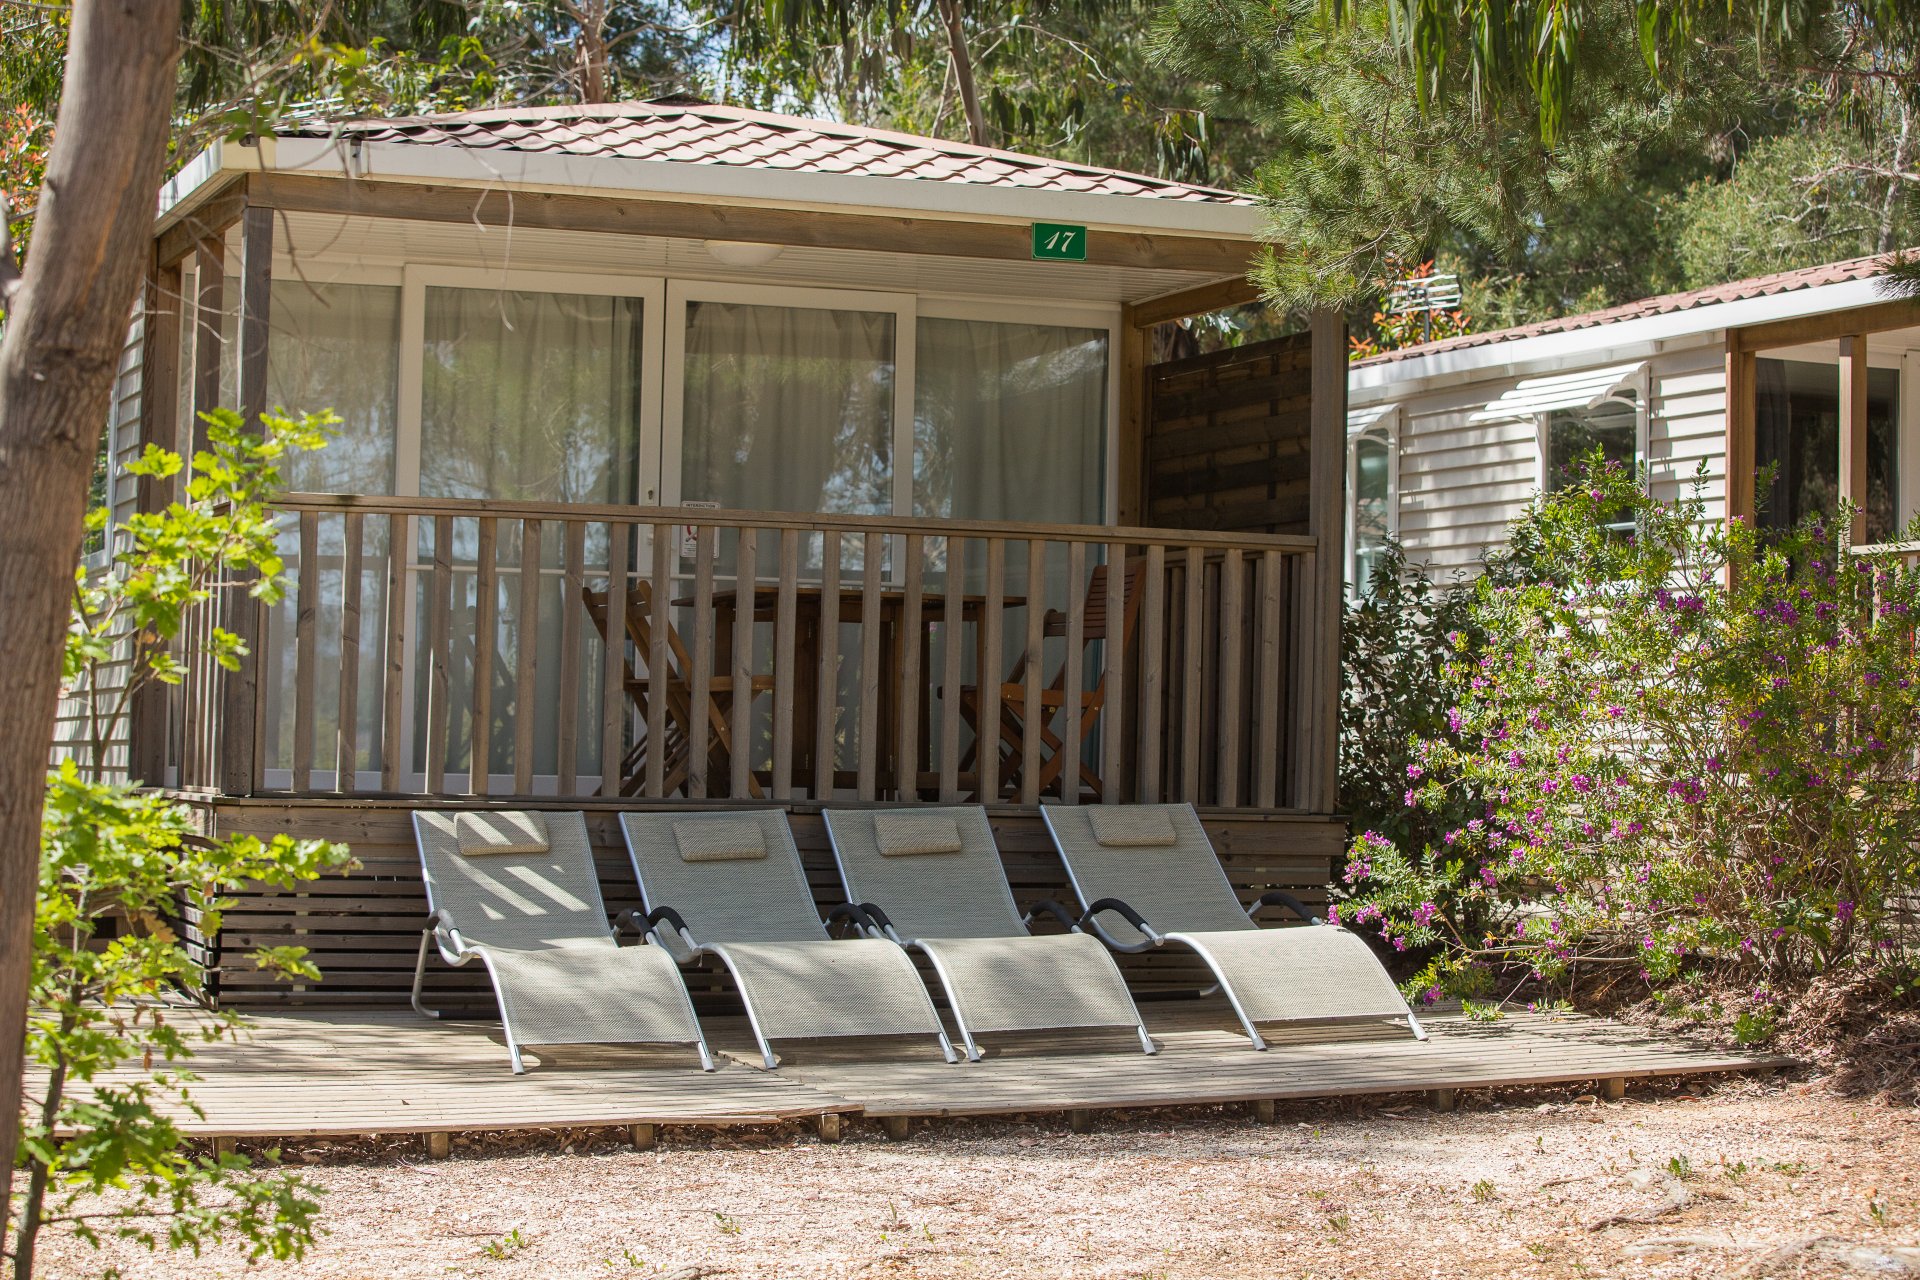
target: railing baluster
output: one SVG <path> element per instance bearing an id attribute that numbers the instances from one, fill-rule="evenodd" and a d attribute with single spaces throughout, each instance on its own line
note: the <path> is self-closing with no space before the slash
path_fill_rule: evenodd
<path id="1" fill-rule="evenodd" d="M 1183 655 L 1184 671 L 1181 692 L 1182 712 L 1181 741 L 1181 798 L 1189 803 L 1201 803 L 1201 718 L 1205 700 L 1202 682 L 1205 572 L 1205 548 L 1191 545 L 1186 552 Z"/>
<path id="2" fill-rule="evenodd" d="M 1259 568 L 1260 597 L 1256 657 L 1259 686 L 1256 721 L 1257 742 L 1253 775 L 1253 803 L 1260 808 L 1274 808 L 1279 767 L 1281 643 L 1281 578 L 1284 568 L 1280 552 L 1269 550 L 1262 553 Z"/>
<path id="3" fill-rule="evenodd" d="M 453 517 L 449 515 L 435 516 L 429 625 L 429 675 L 425 789 L 428 794 L 442 794 L 445 790 L 445 774 L 451 725 L 450 688 L 450 618 L 453 583 L 451 543 Z"/>
<path id="4" fill-rule="evenodd" d="M 405 736 L 403 725 L 407 622 L 412 603 L 408 586 L 410 579 L 407 567 L 412 551 L 413 526 L 410 516 L 396 513 L 389 516 L 388 537 L 388 568 L 386 588 L 386 621 L 382 667 L 381 788 L 388 792 L 399 792 L 404 762 Z"/>
<path id="5" fill-rule="evenodd" d="M 1082 723 L 1083 653 L 1087 589 L 1086 574 L 1086 544 L 1076 540 L 1068 545 L 1068 567 L 1066 649 L 1062 681 L 1065 718 L 1061 736 L 1060 761 L 1057 768 L 1060 787 L 1059 796 L 1065 804 L 1079 803 Z"/>
<path id="6" fill-rule="evenodd" d="M 1166 678 L 1165 547 L 1157 542 L 1148 546 L 1142 606 L 1142 666 L 1140 680 L 1140 730 L 1138 740 L 1139 802 L 1158 803 L 1161 795 L 1162 761 L 1165 748 L 1161 731 Z"/>
<path id="7" fill-rule="evenodd" d="M 690 682 L 690 737 L 688 775 L 689 798 L 704 799 L 708 792 L 708 771 L 712 748 L 711 742 L 712 688 L 714 657 L 713 586 L 717 531 L 713 525 L 698 526 L 695 538 L 694 604 Z"/>
<path id="8" fill-rule="evenodd" d="M 1219 682 L 1218 705 L 1218 754 L 1215 772 L 1217 804 L 1230 808 L 1238 806 L 1241 765 L 1241 734 L 1243 703 L 1241 693 L 1243 647 L 1245 639 L 1242 627 L 1243 572 L 1240 551 L 1234 547 L 1223 550 L 1220 568 Z"/>
<path id="9" fill-rule="evenodd" d="M 832 798 L 836 784 L 839 699 L 839 660 L 842 535 L 828 528 L 822 531 L 822 578 L 814 711 L 814 768 L 813 797 L 817 802 Z"/>
<path id="10" fill-rule="evenodd" d="M 905 538 L 905 577 L 903 598 L 895 645 L 899 655 L 896 690 L 898 725 L 895 749 L 895 784 L 897 799 L 910 800 L 918 797 L 920 752 L 918 719 L 922 692 L 922 640 L 924 535 L 915 533 Z"/>
<path id="11" fill-rule="evenodd" d="M 943 602 L 939 797 L 942 804 L 955 804 L 960 801 L 959 768 L 961 718 L 960 711 L 965 598 L 964 593 L 965 564 L 963 539 L 949 536 L 945 539 L 946 571 Z"/>
<path id="12" fill-rule="evenodd" d="M 537 695 L 541 569 L 541 520 L 527 518 L 522 524 L 515 690 L 514 794 L 523 796 L 531 794 Z"/>
<path id="13" fill-rule="evenodd" d="M 1004 538 L 988 538 L 980 660 L 976 677 L 980 709 L 976 728 L 975 757 L 977 776 L 976 799 L 987 804 L 1000 799 L 1000 760 L 1003 666 L 1003 614 L 1005 599 Z"/>
<path id="14" fill-rule="evenodd" d="M 1102 754 L 1101 799 L 1108 804 L 1124 801 L 1122 775 L 1124 770 L 1126 709 L 1126 648 L 1131 638 L 1125 620 L 1128 569 L 1126 544 L 1111 543 L 1106 546 L 1107 575 L 1106 586 L 1106 637 L 1102 645 L 1105 672 L 1103 678 L 1104 696 L 1100 713 Z"/>
<path id="15" fill-rule="evenodd" d="M 337 692 L 335 759 L 335 793 L 346 794 L 354 792 L 358 758 L 357 731 L 363 556 L 363 514 L 349 511 L 343 521 L 342 613 L 339 640 L 340 647 L 339 686 Z"/>
<path id="16" fill-rule="evenodd" d="M 473 795 L 485 796 L 491 793 L 491 738 L 494 664 L 497 636 L 497 518 L 483 514 L 478 521 L 471 711 L 469 789 Z"/>
<path id="17" fill-rule="evenodd" d="M 754 643 L 757 585 L 757 531 L 750 527 L 740 529 L 738 541 L 732 664 L 733 693 L 731 710 L 730 795 L 736 799 L 747 797 L 752 791 L 751 765 Z"/>
<path id="18" fill-rule="evenodd" d="M 294 690 L 294 731 L 292 749 L 292 790 L 300 795 L 312 791 L 312 767 L 315 734 L 316 634 L 319 598 L 318 512 L 308 510 L 300 513 L 298 527 L 299 558 L 296 624 L 296 652 Z"/>
<path id="19" fill-rule="evenodd" d="M 877 795 L 878 733 L 881 689 L 880 662 L 882 621 L 881 617 L 882 557 L 883 535 L 869 531 L 864 538 L 861 622 L 862 633 L 860 707 L 860 737 L 857 780 L 858 799 L 871 802 Z"/>
<path id="20" fill-rule="evenodd" d="M 797 594 L 800 530 L 785 527 L 780 532 L 774 646 L 773 729 L 772 738 L 772 793 L 775 799 L 790 800 L 793 795 L 795 660 Z"/>
<path id="21" fill-rule="evenodd" d="M 558 716 L 557 721 L 557 792 L 563 796 L 575 795 L 578 788 L 578 755 L 580 684 L 580 624 L 585 608 L 583 597 L 586 524 L 583 519 L 571 519 L 565 522 L 564 574 L 562 590 Z"/>
<path id="22" fill-rule="evenodd" d="M 627 716 L 626 674 L 629 668 L 626 656 L 627 631 L 628 549 L 630 525 L 620 522 L 607 523 L 607 627 L 602 653 L 602 702 L 600 722 L 601 772 L 600 795 L 609 799 L 621 796 L 624 780 L 624 728 Z"/>
<path id="23" fill-rule="evenodd" d="M 1042 735 L 1050 717 L 1042 702 L 1042 668 L 1044 664 L 1044 627 L 1046 607 L 1045 578 L 1045 542 L 1036 537 L 1027 540 L 1025 657 L 1023 675 L 1022 766 L 1020 784 L 1020 803 L 1031 806 L 1039 804 Z"/>
<path id="24" fill-rule="evenodd" d="M 662 799 L 667 793 L 666 770 L 670 704 L 674 695 L 672 662 L 669 647 L 673 585 L 673 538 L 678 534 L 675 525 L 655 524 L 652 529 L 651 605 L 648 636 L 647 675 L 649 695 L 647 705 L 647 754 L 645 796 Z"/>

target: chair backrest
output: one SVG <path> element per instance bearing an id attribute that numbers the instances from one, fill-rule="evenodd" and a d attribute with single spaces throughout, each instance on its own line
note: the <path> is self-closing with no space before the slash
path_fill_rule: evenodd
<path id="1" fill-rule="evenodd" d="M 696 940 L 711 944 L 826 940 L 828 936 L 809 887 L 783 811 L 773 809 L 685 813 L 622 813 L 621 823 L 633 867 L 648 908 L 670 907 L 681 915 Z"/>
<path id="2" fill-rule="evenodd" d="M 1049 805 L 1042 806 L 1042 815 L 1083 906 L 1105 898 L 1118 898 L 1134 908 L 1160 933 L 1257 929 L 1241 904 L 1195 812 L 1190 805 Z M 1121 941 L 1136 941 L 1141 936 L 1114 913 L 1103 914 L 1100 923 Z"/>
<path id="3" fill-rule="evenodd" d="M 583 815 L 577 812 L 415 810 L 413 820 L 429 906 L 444 913 L 469 943 L 532 950 L 561 947 L 616 945 L 603 903 Z"/>
<path id="4" fill-rule="evenodd" d="M 1082 633 L 1084 642 L 1104 641 L 1116 637 L 1110 629 L 1107 590 L 1109 565 L 1103 562 L 1094 566 L 1090 575 L 1082 612 Z M 1146 561 L 1142 556 L 1127 561 L 1122 591 L 1123 611 L 1118 637 L 1124 640 L 1130 638 L 1137 621 Z M 1045 633 L 1051 637 L 1067 635 L 1067 616 L 1056 609 L 1047 614 Z"/>
<path id="5" fill-rule="evenodd" d="M 977 806 L 880 810 L 828 810 L 825 816 L 834 855 L 851 902 L 875 904 L 886 913 L 903 939 L 1025 936 L 1027 932 L 1008 884 L 985 810 Z"/>

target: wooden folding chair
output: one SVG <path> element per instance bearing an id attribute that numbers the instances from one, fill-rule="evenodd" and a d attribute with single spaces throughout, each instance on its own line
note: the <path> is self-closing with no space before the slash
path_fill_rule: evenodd
<path id="1" fill-rule="evenodd" d="M 663 790 L 668 795 L 681 788 L 689 779 L 695 714 L 690 677 L 693 660 L 675 626 L 667 623 L 668 670 L 641 676 L 623 654 L 624 687 L 643 723 L 651 724 L 650 701 L 657 694 L 665 699 Z M 708 780 L 727 779 L 733 743 L 729 712 L 733 695 L 731 682 L 715 682 L 709 689 L 705 709 L 708 725 Z M 653 633 L 653 583 L 641 578 L 628 587 L 625 633 L 639 653 L 651 654 Z M 621 795 L 633 796 L 643 788 L 651 743 L 643 733 L 621 760 Z M 608 639 L 607 592 L 582 588 L 582 601 L 604 641 Z M 750 685 L 754 694 L 772 690 L 772 676 L 756 676 Z M 749 790 L 754 799 L 765 796 L 759 778 L 749 775 Z"/>
<path id="2" fill-rule="evenodd" d="M 1104 794 L 1102 777 L 1081 759 L 1085 744 L 1097 728 L 1108 694 L 1107 668 L 1103 666 L 1093 689 L 1078 691 L 1081 713 L 1079 740 L 1068 745 L 1052 726 L 1071 695 L 1066 688 L 1067 663 L 1063 663 L 1040 693 L 1037 709 L 1028 708 L 1025 678 L 1026 657 L 1024 653 L 1001 688 L 1000 721 L 998 726 L 996 795 L 1017 783 L 1024 765 L 1025 727 L 1030 714 L 1039 714 L 1038 737 L 1046 753 L 1040 772 L 1041 791 L 1057 783 L 1069 758 L 1077 763 L 1077 783 L 1098 799 Z M 1123 653 L 1131 649 L 1136 631 L 1146 561 L 1137 559 L 1128 562 L 1123 590 L 1123 616 L 1117 629 L 1112 627 L 1107 608 L 1107 564 L 1096 565 L 1091 573 L 1082 614 L 1082 647 L 1096 642 L 1119 643 Z M 988 735 L 981 731 L 979 687 L 962 687 L 959 710 L 976 737 L 961 765 L 963 772 L 971 767 Z M 1068 614 L 1051 609 L 1044 616 L 1043 635 L 1062 638 L 1068 634 Z"/>

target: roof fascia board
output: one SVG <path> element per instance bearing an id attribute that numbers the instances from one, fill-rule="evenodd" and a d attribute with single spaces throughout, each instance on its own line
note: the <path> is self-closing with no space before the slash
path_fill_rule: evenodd
<path id="1" fill-rule="evenodd" d="M 1598 325 L 1570 331 L 1460 349 L 1354 369 L 1351 374 L 1350 394 L 1358 398 L 1398 394 L 1486 377 L 1529 373 L 1605 351 L 1609 360 L 1624 360 L 1704 343 L 1727 330 L 1753 324 L 1849 309 L 1882 301 L 1877 278 L 1866 278 Z"/>
<path id="2" fill-rule="evenodd" d="M 1055 220 L 1105 229 L 1252 241 L 1259 238 L 1266 218 L 1260 208 L 1115 195 L 1028 190 L 914 179 L 810 173 L 754 167 L 689 164 L 621 157 L 563 155 L 392 143 L 364 143 L 360 148 L 359 177 L 481 187 L 505 186 L 591 195 L 640 194 L 661 198 L 836 210 L 909 212 L 920 216 L 1015 223 Z M 282 137 L 270 157 L 252 150 L 238 157 L 231 148 L 219 153 L 221 166 L 249 170 L 265 167 L 280 172 L 349 176 L 349 153 L 344 140 Z"/>

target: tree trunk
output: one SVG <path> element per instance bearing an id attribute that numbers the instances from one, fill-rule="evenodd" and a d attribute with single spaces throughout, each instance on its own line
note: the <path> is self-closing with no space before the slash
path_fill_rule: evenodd
<path id="1" fill-rule="evenodd" d="M 153 221 L 173 98 L 179 6 L 144 0 L 82 0 L 73 7 L 63 90 L 28 261 L 0 340 L 0 493 L 17 515 L 0 527 L 0 728 L 0 1229 L 3 1225 L 18 1137 L 32 924 L 36 891 L 42 802 L 70 601 L 90 475 L 132 309 L 149 261 Z"/>
<path id="2" fill-rule="evenodd" d="M 940 0 L 940 9 L 948 37 L 950 57 L 958 90 L 969 127 L 970 141 L 979 146 L 989 145 L 987 127 L 974 78 L 973 67 L 966 39 L 960 0 Z"/>
<path id="3" fill-rule="evenodd" d="M 581 76 L 580 95 L 583 104 L 601 104 L 608 101 L 607 74 L 609 59 L 605 28 L 608 16 L 608 0 L 580 0 L 568 6 L 578 27 L 577 58 Z"/>

